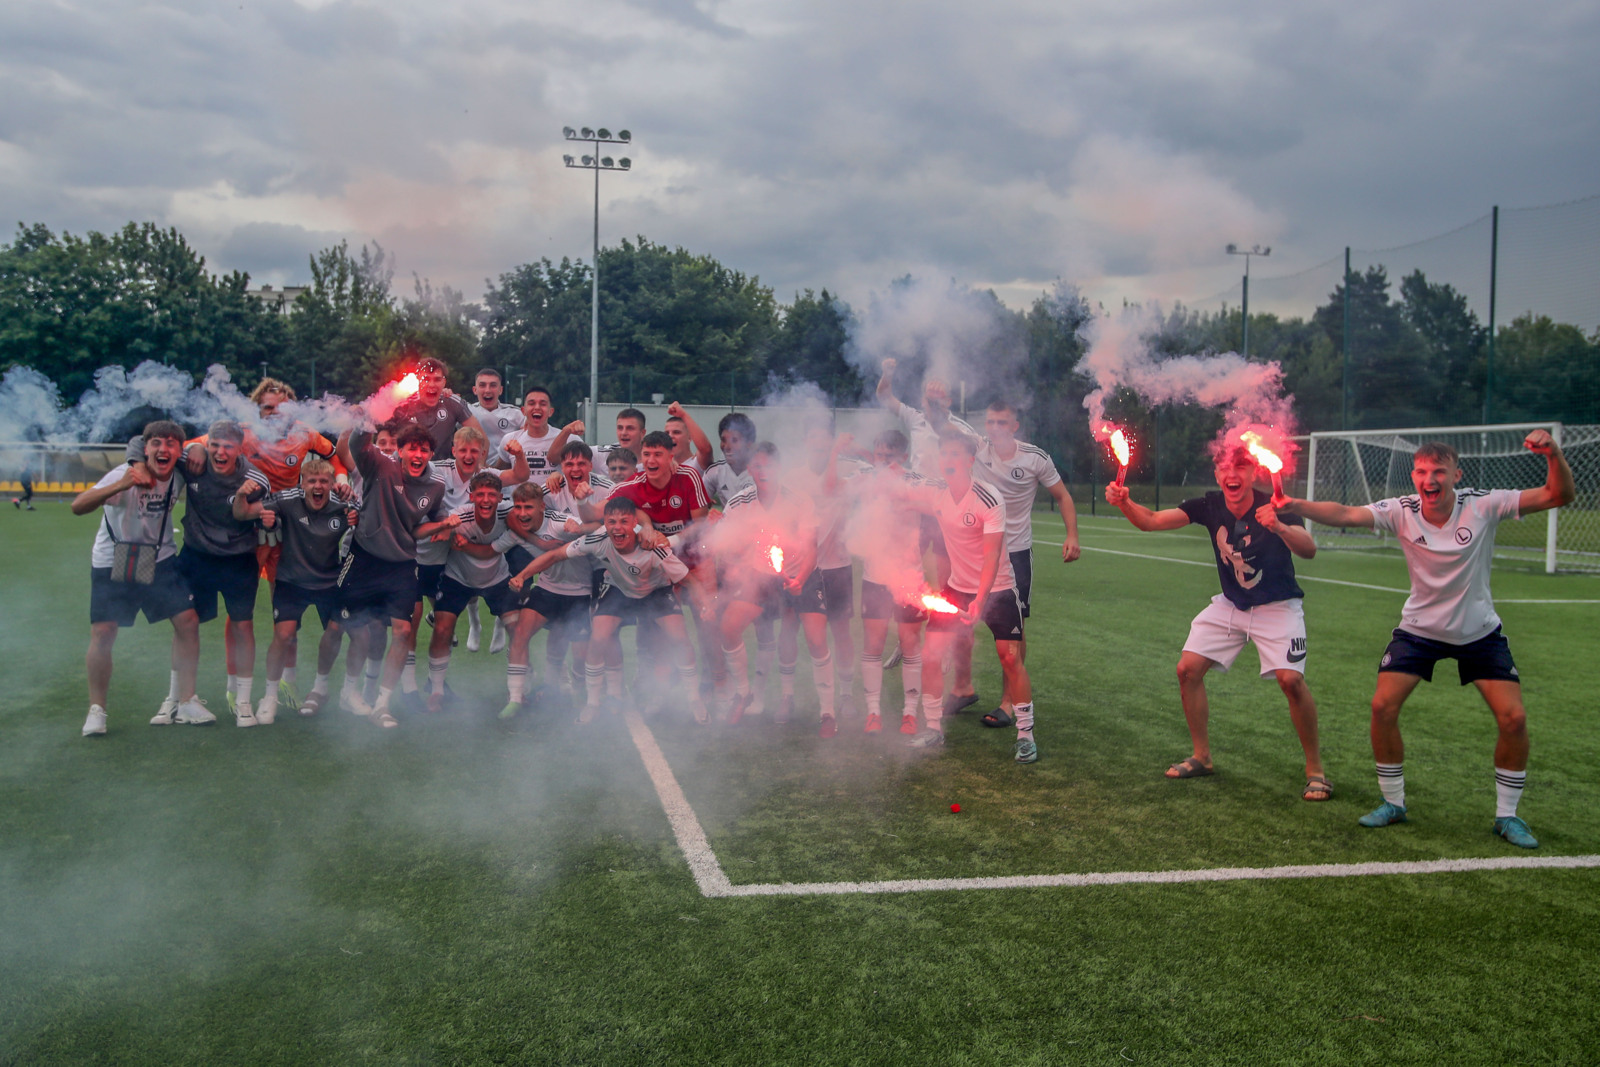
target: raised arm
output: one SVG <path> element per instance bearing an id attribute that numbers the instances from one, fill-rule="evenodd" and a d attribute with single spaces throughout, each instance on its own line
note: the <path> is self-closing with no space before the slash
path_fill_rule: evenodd
<path id="1" fill-rule="evenodd" d="M 148 486 L 154 484 L 154 476 L 146 470 L 141 471 L 130 464 L 120 480 L 102 487 L 92 487 L 79 494 L 69 505 L 74 515 L 83 515 L 98 509 L 108 500 L 134 485 Z"/>
<path id="2" fill-rule="evenodd" d="M 1353 507 L 1332 502 L 1312 501 L 1284 497 L 1275 499 L 1272 505 L 1279 511 L 1300 516 L 1329 526 L 1373 528 L 1375 524 L 1373 513 L 1365 507 Z"/>
<path id="3" fill-rule="evenodd" d="M 520 442 L 514 439 L 508 439 L 503 443 L 502 450 L 513 457 L 512 467 L 499 476 L 502 486 L 508 488 L 528 481 L 531 475 L 524 448 Z"/>
<path id="4" fill-rule="evenodd" d="M 881 365 L 881 375 L 876 387 L 876 395 L 881 404 L 892 414 L 899 416 L 902 404 L 894 394 L 892 381 L 897 362 L 894 358 L 886 358 Z"/>
<path id="5" fill-rule="evenodd" d="M 585 429 L 585 424 L 579 419 L 564 425 L 551 443 L 547 451 L 547 461 L 559 467 L 561 455 L 569 442 L 574 436 L 581 437 Z"/>
<path id="6" fill-rule="evenodd" d="M 1188 525 L 1191 521 L 1187 513 L 1178 508 L 1154 511 L 1132 500 L 1128 487 L 1111 483 L 1106 487 L 1105 496 L 1108 503 L 1119 508 L 1132 525 L 1144 532 L 1176 530 Z"/>
<path id="7" fill-rule="evenodd" d="M 668 416 L 679 418 L 683 421 L 702 469 L 709 468 L 714 461 L 713 447 L 705 432 L 679 402 L 673 401 L 668 408 Z"/>
<path id="8" fill-rule="evenodd" d="M 1547 430 L 1540 429 L 1529 433 L 1523 445 L 1531 451 L 1545 456 L 1547 460 L 1547 479 L 1543 486 L 1522 491 L 1519 500 L 1519 514 L 1525 515 L 1568 505 L 1575 499 L 1575 482 L 1569 465 L 1560 449 Z"/>
<path id="9" fill-rule="evenodd" d="M 1314 558 L 1317 550 L 1315 542 L 1309 531 L 1304 526 L 1284 523 L 1278 518 L 1278 510 L 1270 503 L 1258 508 L 1255 513 L 1257 521 L 1267 529 L 1280 537 L 1293 554 L 1305 559 Z"/>
<path id="10" fill-rule="evenodd" d="M 510 587 L 520 592 L 524 583 L 530 578 L 544 571 L 561 560 L 569 557 L 569 546 L 565 545 L 545 552 L 537 557 L 518 573 L 509 578 Z"/>

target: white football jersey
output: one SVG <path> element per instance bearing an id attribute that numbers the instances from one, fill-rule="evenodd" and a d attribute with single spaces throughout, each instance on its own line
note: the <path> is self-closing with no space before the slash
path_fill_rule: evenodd
<path id="1" fill-rule="evenodd" d="M 636 544 L 633 550 L 625 554 L 619 551 L 605 530 L 598 530 L 567 546 L 566 553 L 570 559 L 588 558 L 594 565 L 606 568 L 609 583 L 629 598 L 641 599 L 657 589 L 670 586 L 688 578 L 688 569 L 669 548 L 648 549 Z"/>
<path id="2" fill-rule="evenodd" d="M 430 462 L 435 474 L 443 480 L 444 490 L 442 508 L 445 513 L 459 509 L 464 505 L 470 507 L 469 479 L 465 479 L 457 472 L 455 459 L 451 458 Z M 417 541 L 417 561 L 419 565 L 438 565 L 447 563 L 450 552 L 450 540 L 436 541 L 430 538 Z M 497 475 L 501 472 L 490 469 L 490 473 Z"/>
<path id="3" fill-rule="evenodd" d="M 950 563 L 949 586 L 956 591 L 975 594 L 979 588 L 984 556 L 984 539 L 986 534 L 1005 533 L 1005 515 L 998 491 L 975 479 L 961 497 L 953 498 L 950 488 L 940 488 L 936 494 L 938 504 L 936 514 L 943 534 Z M 1015 580 L 1009 557 L 1003 546 L 991 592 L 1014 588 Z"/>
<path id="4" fill-rule="evenodd" d="M 524 427 L 525 416 L 518 408 L 502 403 L 491 411 L 478 403 L 470 403 L 467 408 L 478 421 L 488 440 L 488 454 L 486 462 L 500 458 L 500 444 L 505 436 Z"/>
<path id="5" fill-rule="evenodd" d="M 496 553 L 492 558 L 484 559 L 449 548 L 444 575 L 470 588 L 479 589 L 488 588 L 506 580 L 510 573 L 503 553 L 510 545 L 497 543 L 508 534 L 505 518 L 511 509 L 510 501 L 501 501 L 489 530 L 482 529 L 475 516 L 475 508 L 470 500 L 454 513 L 462 515 L 462 524 L 453 532 L 462 534 L 469 543 L 492 546 Z"/>
<path id="6" fill-rule="evenodd" d="M 1489 634 L 1502 623 L 1493 606 L 1490 588 L 1490 570 L 1497 527 L 1503 519 L 1520 519 L 1520 490 L 1457 489 L 1453 516 L 1440 528 L 1422 518 L 1420 496 L 1413 495 L 1384 499 L 1367 506 L 1377 529 L 1394 533 L 1406 557 L 1412 590 L 1402 610 L 1401 629 L 1414 635 L 1454 645 L 1469 644 Z"/>
<path id="7" fill-rule="evenodd" d="M 739 492 L 754 484 L 748 469 L 736 473 L 726 460 L 719 460 L 710 465 L 702 474 L 702 482 L 711 498 L 725 508 Z"/>
<path id="8" fill-rule="evenodd" d="M 938 452 L 939 448 L 939 434 L 932 427 L 922 412 L 903 404 L 900 409 L 900 418 L 910 443 L 912 469 L 930 478 L 940 478 L 942 473 Z M 972 438 L 977 442 L 981 442 L 981 435 L 970 425 L 952 414 L 948 419 L 948 426 Z"/>
<path id="9" fill-rule="evenodd" d="M 1006 529 L 1005 548 L 1008 553 L 1028 550 L 1032 545 L 1032 512 L 1038 489 L 1047 489 L 1061 482 L 1061 478 L 1050 456 L 1037 446 L 1018 441 L 1014 454 L 1008 459 L 1000 459 L 991 443 L 986 440 L 977 449 L 975 473 L 998 492 L 1004 505 Z"/>

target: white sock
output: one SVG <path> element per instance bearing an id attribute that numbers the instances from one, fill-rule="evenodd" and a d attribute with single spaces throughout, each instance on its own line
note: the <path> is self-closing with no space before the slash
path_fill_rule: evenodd
<path id="1" fill-rule="evenodd" d="M 361 690 L 366 700 L 370 702 L 375 699 L 380 683 L 384 657 L 378 656 L 367 661 L 362 675 L 363 685 Z"/>
<path id="2" fill-rule="evenodd" d="M 867 710 L 868 715 L 879 715 L 881 711 L 881 694 L 884 671 L 882 654 L 870 654 L 862 652 L 860 666 Z"/>
<path id="3" fill-rule="evenodd" d="M 831 654 L 826 653 L 820 658 L 812 657 L 814 684 L 818 695 L 820 715 L 832 717 L 835 713 L 835 681 L 833 664 Z"/>
<path id="4" fill-rule="evenodd" d="M 1495 775 L 1497 799 L 1496 818 L 1514 817 L 1525 785 L 1526 771 L 1511 771 L 1495 766 Z"/>
<path id="5" fill-rule="evenodd" d="M 699 708 L 703 702 L 700 690 L 697 657 L 693 657 L 689 662 L 679 664 L 677 669 L 681 684 L 683 685 L 691 707 Z"/>
<path id="6" fill-rule="evenodd" d="M 233 686 L 236 698 L 241 705 L 250 702 L 253 683 L 253 675 L 251 676 L 236 676 L 233 680 Z"/>
<path id="7" fill-rule="evenodd" d="M 921 699 L 926 728 L 942 732 L 942 695 L 923 694 Z"/>
<path id="8" fill-rule="evenodd" d="M 1399 808 L 1405 808 L 1405 797 L 1403 767 L 1403 762 L 1393 764 L 1375 763 L 1381 792 L 1385 800 Z"/>
<path id="9" fill-rule="evenodd" d="M 171 670 L 170 675 L 169 693 L 167 699 L 175 702 L 179 700 L 179 686 L 180 688 L 179 673 L 177 670 Z"/>
<path id="10" fill-rule="evenodd" d="M 605 692 L 611 697 L 622 698 L 624 691 L 623 676 L 624 672 L 622 666 L 606 666 L 604 671 Z"/>
<path id="11" fill-rule="evenodd" d="M 902 655 L 901 670 L 904 698 L 904 714 L 915 714 L 921 694 L 920 687 L 920 680 L 922 669 L 922 661 L 920 655 Z"/>
<path id="12" fill-rule="evenodd" d="M 291 689 L 295 688 L 297 680 L 297 670 L 295 666 L 286 666 L 283 671 L 282 679 L 287 682 Z"/>
<path id="13" fill-rule="evenodd" d="M 566 672 L 565 663 L 565 650 L 560 648 L 552 649 L 553 641 L 547 641 L 545 653 L 545 661 L 544 676 L 545 684 L 552 687 L 559 687 Z M 582 675 L 581 671 L 577 671 L 572 674 L 571 682 L 581 685 Z M 558 657 L 552 653 L 560 653 Z"/>
<path id="14" fill-rule="evenodd" d="M 509 699 L 511 703 L 518 703 L 522 701 L 529 668 L 525 665 L 507 664 L 507 682 Z"/>
<path id="15" fill-rule="evenodd" d="M 327 693 L 329 685 L 329 674 L 319 672 L 315 675 L 312 692 L 323 696 Z"/>
<path id="16" fill-rule="evenodd" d="M 723 648 L 727 671 L 732 681 L 734 691 L 742 697 L 751 693 L 748 667 L 747 647 L 741 639 L 736 646 Z"/>
<path id="17" fill-rule="evenodd" d="M 584 683 L 588 706 L 596 707 L 600 705 L 603 690 L 608 670 L 602 665 L 591 665 L 586 663 Z"/>
<path id="18" fill-rule="evenodd" d="M 375 702 L 373 706 L 376 712 L 386 712 L 390 706 L 393 690 L 380 684 Z"/>
<path id="19" fill-rule="evenodd" d="M 451 654 L 448 649 L 443 657 L 428 656 L 428 674 L 432 694 L 442 695 L 444 691 L 445 676 L 450 662 Z"/>
<path id="20" fill-rule="evenodd" d="M 416 677 L 416 667 L 417 659 L 415 651 L 407 653 L 401 675 L 401 688 L 403 692 L 410 693 L 417 692 L 418 688 Z"/>
<path id="21" fill-rule="evenodd" d="M 798 661 L 789 663 L 780 663 L 780 677 L 782 696 L 787 697 L 793 697 L 795 689 L 795 678 Z"/>
<path id="22" fill-rule="evenodd" d="M 770 676 L 777 657 L 777 647 L 775 639 L 770 637 L 764 638 L 758 633 L 758 644 L 756 662 L 756 676 L 758 688 L 764 692 L 767 680 Z"/>
<path id="23" fill-rule="evenodd" d="M 1013 714 L 1017 729 L 1017 737 L 1022 740 L 1033 740 L 1034 706 L 1031 701 L 1027 703 L 1014 705 Z"/>
<path id="24" fill-rule="evenodd" d="M 573 660 L 569 673 L 569 687 L 574 695 L 586 691 L 586 674 L 587 668 L 586 661 Z"/>

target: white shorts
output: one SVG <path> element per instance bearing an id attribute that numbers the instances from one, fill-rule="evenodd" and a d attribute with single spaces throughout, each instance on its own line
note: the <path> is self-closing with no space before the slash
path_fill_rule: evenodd
<path id="1" fill-rule="evenodd" d="M 1247 641 L 1255 642 L 1258 652 L 1263 676 L 1278 670 L 1290 670 L 1303 674 L 1307 648 L 1302 599 L 1295 598 L 1241 610 L 1219 593 L 1194 619 L 1182 650 L 1210 658 L 1224 673 L 1229 669 Z"/>

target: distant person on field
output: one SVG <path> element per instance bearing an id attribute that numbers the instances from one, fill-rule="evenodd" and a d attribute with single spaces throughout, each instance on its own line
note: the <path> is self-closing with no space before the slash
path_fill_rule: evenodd
<path id="1" fill-rule="evenodd" d="M 1457 488 L 1462 478 L 1457 451 L 1443 443 L 1425 443 L 1414 455 L 1412 481 L 1417 493 L 1357 507 L 1284 498 L 1275 501 L 1279 509 L 1330 525 L 1381 529 L 1395 535 L 1406 557 L 1412 588 L 1380 664 L 1372 706 L 1371 738 L 1383 803 L 1359 820 L 1362 826 L 1379 827 L 1407 821 L 1403 771 L 1403 743 L 1398 723 L 1403 704 L 1421 681 L 1431 681 L 1438 660 L 1456 659 L 1461 685 L 1475 684 L 1495 716 L 1499 733 L 1494 756 L 1497 803 L 1493 832 L 1519 848 L 1536 848 L 1538 843 L 1516 811 L 1525 785 L 1529 745 L 1519 677 L 1490 594 L 1490 569 L 1498 523 L 1569 504 L 1575 497 L 1574 477 L 1559 447 L 1543 429 L 1527 434 L 1524 447 L 1547 458 L 1546 484 L 1526 491 Z"/>
<path id="2" fill-rule="evenodd" d="M 1206 527 L 1223 589 L 1193 620 L 1177 666 L 1181 702 L 1192 740 L 1192 755 L 1166 769 L 1168 779 L 1203 777 L 1213 774 L 1208 728 L 1209 701 L 1204 678 L 1211 669 L 1227 672 L 1247 641 L 1255 643 L 1263 677 L 1274 676 L 1287 700 L 1290 716 L 1304 750 L 1306 783 L 1301 796 L 1306 801 L 1327 801 L 1333 794 L 1320 759 L 1316 705 L 1304 678 L 1307 641 L 1301 591 L 1295 576 L 1293 557 L 1314 558 L 1317 546 L 1299 518 L 1278 512 L 1267 493 L 1254 489 L 1259 470 L 1255 459 L 1245 447 L 1224 445 L 1214 454 L 1217 490 L 1157 513 L 1132 500 L 1127 486 L 1108 484 L 1104 497 L 1142 531 L 1178 530 L 1192 523 Z"/>
<path id="3" fill-rule="evenodd" d="M 75 516 L 104 509 L 91 554 L 90 641 L 86 659 L 90 704 L 82 736 L 105 735 L 113 648 L 119 628 L 133 625 L 142 610 L 148 622 L 171 620 L 173 626 L 170 689 L 152 724 L 209 724 L 216 718 L 194 694 L 199 653 L 198 620 L 189 588 L 178 569 L 172 515 L 182 483 L 175 470 L 181 455 L 184 432 L 178 424 L 160 419 L 146 425 L 142 434 L 144 462 L 117 466 L 70 503 Z"/>
<path id="4" fill-rule="evenodd" d="M 31 511 L 36 510 L 32 502 L 34 493 L 33 466 L 31 458 L 25 459 L 19 476 L 21 496 L 12 500 L 14 507 Z"/>

